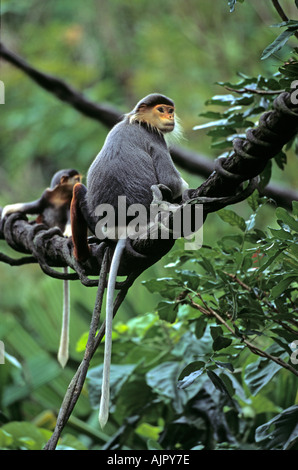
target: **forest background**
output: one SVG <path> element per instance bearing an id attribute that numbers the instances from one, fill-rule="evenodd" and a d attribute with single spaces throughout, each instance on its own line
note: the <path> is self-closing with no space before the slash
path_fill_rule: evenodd
<path id="1" fill-rule="evenodd" d="M 230 82 L 261 83 L 272 78 L 289 58 L 295 42 L 295 37 L 264 61 L 260 58 L 267 45 L 273 42 L 281 31 L 269 26 L 282 22 L 272 2 L 255 0 L 238 3 L 223 1 L 207 2 L 168 0 L 161 1 L 97 0 L 73 1 L 1 0 L 1 39 L 6 46 L 40 70 L 60 78 L 94 102 L 108 103 L 124 113 L 130 110 L 140 98 L 151 92 L 162 92 L 174 99 L 184 132 L 182 146 L 213 160 L 227 149 L 227 143 L 204 127 L 212 115 L 199 116 L 208 111 L 223 112 L 222 99 L 206 104 L 215 95 L 231 94 L 216 82 Z M 241 422 L 232 415 L 231 404 L 222 403 L 218 427 L 212 423 L 212 403 L 206 416 L 186 417 L 183 413 L 195 393 L 178 398 L 173 386 L 153 380 L 169 371 L 175 375 L 182 362 L 176 346 L 187 331 L 186 323 L 198 317 L 198 311 L 182 305 L 177 317 L 169 319 L 164 312 L 166 306 L 172 314 L 172 306 L 162 301 L 165 279 L 174 275 L 176 258 L 172 253 L 145 272 L 132 287 L 115 320 L 115 359 L 119 365 L 124 352 L 132 359 L 131 348 L 146 343 L 146 352 L 140 350 L 137 365 L 120 376 L 126 378 L 114 393 L 114 418 L 103 433 L 97 425 L 97 397 L 91 397 L 98 384 L 97 369 L 102 359 L 102 346 L 94 359 L 93 372 L 65 432 L 61 446 L 78 449 L 108 448 L 115 439 L 120 448 L 271 448 L 266 435 L 256 443 L 255 430 L 283 411 L 297 404 L 297 378 L 285 370 L 271 369 L 261 378 L 252 375 L 257 359 L 251 352 L 235 362 L 239 376 L 238 403 Z M 84 287 L 77 281 L 71 284 L 70 362 L 64 371 L 56 362 L 62 307 L 62 282 L 44 276 L 37 266 L 10 267 L 0 263 L 0 337 L 8 354 L 5 366 L 0 364 L 0 393 L 2 429 L 0 443 L 3 448 L 40 448 L 50 433 L 67 386 L 82 356 L 96 293 L 94 289 Z M 1 79 L 5 85 L 5 105 L 1 105 L 0 154 L 0 205 L 36 199 L 49 184 L 52 175 L 60 168 L 77 168 L 85 177 L 89 165 L 102 146 L 108 130 L 105 126 L 84 116 L 42 89 L 9 63 L 1 61 Z M 287 152 L 287 164 L 271 164 L 271 181 L 285 188 L 297 188 L 297 164 L 294 145 Z M 212 247 L 224 236 L 234 235 L 241 223 L 236 228 L 216 214 L 211 214 L 204 226 L 204 243 Z M 134 417 L 134 405 L 128 412 L 123 397 L 132 392 L 143 395 L 152 405 L 152 411 L 127 424 L 127 416 Z M 257 230 L 279 229 L 274 204 L 264 204 L 255 215 Z M 244 201 L 231 209 L 243 220 L 250 218 L 252 205 Z M 200 378 L 207 394 L 216 383 L 214 368 Z M 293 1 L 283 1 L 283 6 L 289 18 L 297 21 L 297 4 Z M 182 169 L 183 176 L 194 189 L 205 179 Z M 209 336 L 204 323 L 204 343 L 222 336 L 217 323 Z M 228 379 L 215 390 L 232 387 L 231 367 L 222 367 Z M 150 371 L 163 364 L 169 367 L 150 376 Z M 285 446 L 294 428 L 286 424 L 291 433 L 276 448 Z M 2 241 L 1 251 L 12 254 Z M 142 354 L 146 357 L 144 369 L 140 366 Z M 176 360 L 170 354 L 176 347 Z M 153 282 L 162 279 L 158 288 Z M 297 440 L 297 432 L 289 443 Z M 208 370 L 208 360 L 202 369 Z M 235 106 L 246 104 L 235 101 Z M 13 426 L 23 424 L 23 429 Z"/>

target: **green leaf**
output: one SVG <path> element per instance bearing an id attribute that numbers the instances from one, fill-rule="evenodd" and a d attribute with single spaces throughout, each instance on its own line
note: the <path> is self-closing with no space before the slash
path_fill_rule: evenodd
<path id="1" fill-rule="evenodd" d="M 237 0 L 228 0 L 228 4 L 230 9 L 231 14 L 235 9 L 235 8 Z"/>
<path id="2" fill-rule="evenodd" d="M 228 396 L 229 399 L 231 399 L 231 396 L 225 384 L 221 378 L 211 370 L 207 370 L 207 374 L 210 379 L 217 390 L 218 390 Z"/>
<path id="3" fill-rule="evenodd" d="M 161 301 L 157 306 L 157 312 L 159 316 L 159 318 L 168 322 L 171 323 L 175 322 L 177 315 L 178 310 L 177 307 L 177 303 L 174 301 Z"/>
<path id="4" fill-rule="evenodd" d="M 221 210 L 217 212 L 217 215 L 224 221 L 228 223 L 232 226 L 236 226 L 242 230 L 244 232 L 246 228 L 246 224 L 244 219 L 233 211 L 225 209 L 221 209 Z"/>
<path id="5" fill-rule="evenodd" d="M 177 289 L 181 287 L 178 282 L 174 278 L 168 277 L 164 277 L 166 278 L 162 278 L 147 280 L 142 282 L 143 285 L 147 288 L 149 292 L 153 293 L 158 292 L 162 297 L 170 299 L 174 299 L 176 296 Z"/>
<path id="6" fill-rule="evenodd" d="M 173 278 L 168 277 L 166 278 L 152 279 L 144 281 L 142 283 L 148 290 L 148 291 L 152 293 L 159 292 L 159 293 L 167 289 L 172 283 L 176 284 Z"/>
<path id="7" fill-rule="evenodd" d="M 122 387 L 131 375 L 134 370 L 137 366 L 136 364 L 111 364 L 110 373 L 110 379 L 111 397 L 112 399 L 119 394 Z M 103 365 L 99 365 L 89 370 L 87 375 L 89 394 L 90 402 L 92 407 L 98 408 L 100 401 L 101 392 L 102 378 Z"/>
<path id="8" fill-rule="evenodd" d="M 188 387 L 193 384 L 193 383 L 199 376 L 203 374 L 204 370 L 204 367 L 202 367 L 202 368 L 196 371 L 192 372 L 188 375 L 183 378 L 182 380 L 178 381 L 177 386 L 180 389 L 184 389 Z"/>
<path id="9" fill-rule="evenodd" d="M 276 209 L 276 216 L 277 218 L 282 220 L 288 227 L 296 232 L 298 232 L 298 221 L 293 218 L 284 208 L 279 207 L 279 208 Z"/>
<path id="10" fill-rule="evenodd" d="M 207 273 L 211 274 L 214 278 L 216 277 L 216 273 L 214 269 L 213 265 L 208 258 L 207 258 L 202 255 L 201 256 L 201 260 L 199 260 L 200 265 L 205 269 Z"/>
<path id="11" fill-rule="evenodd" d="M 248 365 L 245 370 L 245 381 L 251 392 L 253 396 L 257 395 L 262 388 L 269 383 L 276 373 L 283 367 L 267 359 L 260 358 L 256 361 Z"/>
<path id="12" fill-rule="evenodd" d="M 153 450 L 151 451 L 158 450 L 164 450 L 158 442 L 152 439 L 149 439 L 147 442 L 147 446 L 148 450 Z"/>
<path id="13" fill-rule="evenodd" d="M 278 256 L 282 255 L 283 251 L 283 249 L 280 250 L 276 250 L 276 251 L 273 249 L 274 254 L 261 266 L 255 272 L 255 273 L 257 276 L 260 272 L 264 272 L 278 257 Z"/>
<path id="14" fill-rule="evenodd" d="M 298 439 L 298 405 L 295 405 L 283 411 L 268 422 L 260 426 L 256 429 L 255 438 L 256 442 L 261 444 L 262 448 L 270 450 L 274 449 L 278 450 L 279 449 L 286 450 L 291 448 Z"/>
<path id="15" fill-rule="evenodd" d="M 146 374 L 146 379 L 147 383 L 157 394 L 171 399 L 174 407 L 177 412 L 180 413 L 182 412 L 185 404 L 188 400 L 188 395 L 187 391 L 178 389 L 176 383 L 177 385 L 177 378 L 179 373 L 180 365 L 178 362 L 172 362 L 168 361 L 163 363 L 152 369 Z"/>
<path id="16" fill-rule="evenodd" d="M 211 335 L 213 340 L 214 340 L 218 337 L 223 334 L 223 331 L 221 327 L 219 326 L 211 326 L 210 329 Z"/>
<path id="17" fill-rule="evenodd" d="M 13 448 L 17 449 L 22 448 L 29 450 L 42 450 L 45 444 L 50 437 L 51 436 L 51 432 L 47 430 L 39 428 L 32 423 L 23 421 L 22 422 L 13 421 L 2 426 L 1 431 L 13 437 Z"/>
<path id="18" fill-rule="evenodd" d="M 204 335 L 207 325 L 207 320 L 203 315 L 199 317 L 195 323 L 195 334 L 197 339 L 199 339 Z"/>
<path id="19" fill-rule="evenodd" d="M 214 360 L 214 362 L 218 367 L 223 369 L 227 369 L 231 372 L 234 372 L 234 368 L 232 364 L 230 363 L 225 362 L 217 361 Z"/>
<path id="20" fill-rule="evenodd" d="M 194 361 L 189 364 L 183 369 L 178 378 L 179 382 L 180 381 L 194 372 L 197 372 L 201 370 L 205 365 L 206 364 L 202 361 Z"/>
<path id="21" fill-rule="evenodd" d="M 211 121 L 204 124 L 194 126 L 193 129 L 194 130 L 199 130 L 211 127 L 218 126 L 227 126 L 228 122 L 228 119 L 220 119 L 222 120 Z"/>
<path id="22" fill-rule="evenodd" d="M 274 159 L 276 163 L 281 170 L 284 170 L 285 166 L 285 165 L 287 162 L 287 156 L 284 151 L 280 151 L 277 155 L 275 155 Z"/>
<path id="23" fill-rule="evenodd" d="M 283 31 L 270 45 L 266 47 L 261 56 L 261 60 L 267 59 L 269 57 L 273 54 L 280 50 L 287 42 L 292 35 L 295 34 L 295 30 L 290 29 L 286 29 L 288 30 Z"/>
<path id="24" fill-rule="evenodd" d="M 214 351 L 217 351 L 229 347 L 232 342 L 233 341 L 229 338 L 222 336 L 218 336 L 213 342 L 213 347 Z"/>
<path id="25" fill-rule="evenodd" d="M 0 429 L 0 449 L 2 450 L 12 445 L 14 440 L 12 435 L 5 430 L 4 429 Z"/>
<path id="26" fill-rule="evenodd" d="M 179 276 L 179 277 L 187 287 L 189 287 L 191 290 L 196 291 L 198 287 L 200 280 L 200 278 L 197 272 L 188 270 L 181 270 L 183 271 L 176 270 L 176 272 Z"/>
<path id="27" fill-rule="evenodd" d="M 271 297 L 274 299 L 279 297 L 288 287 L 292 282 L 297 282 L 298 277 L 298 273 L 294 273 L 294 274 L 285 275 L 281 281 L 277 285 L 272 288 L 271 293 Z"/>
<path id="28" fill-rule="evenodd" d="M 260 198 L 258 190 L 255 190 L 247 199 L 247 201 L 249 205 L 254 212 L 256 212 L 260 204 Z"/>

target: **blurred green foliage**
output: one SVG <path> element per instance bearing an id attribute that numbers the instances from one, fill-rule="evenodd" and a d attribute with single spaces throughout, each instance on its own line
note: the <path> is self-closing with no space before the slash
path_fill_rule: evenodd
<path id="1" fill-rule="evenodd" d="M 223 269 L 240 273 L 253 290 L 255 277 L 246 277 L 254 266 L 252 257 L 258 238 L 264 251 L 276 242 L 272 255 L 260 261 L 258 287 L 266 291 L 266 282 L 276 289 L 274 298 L 287 323 L 290 301 L 297 300 L 292 291 L 292 268 L 297 252 L 282 260 L 278 250 L 289 248 L 293 240 L 285 236 L 294 228 L 285 229 L 284 213 L 277 221 L 271 208 L 257 200 L 254 208 L 245 202 L 228 211 L 210 215 L 204 227 L 204 241 L 215 248 L 184 259 L 178 243 L 175 251 L 143 275 L 131 289 L 117 316 L 112 375 L 112 418 L 104 432 L 99 430 L 97 416 L 103 349 L 101 345 L 93 361 L 86 386 L 59 444 L 63 449 L 102 448 L 116 439 L 119 446 L 136 449 L 181 448 L 269 448 L 272 443 L 268 430 L 277 427 L 272 439 L 278 448 L 293 443 L 285 429 L 292 431 L 297 415 L 297 389 L 294 375 L 246 351 L 239 338 L 235 344 L 220 324 L 209 322 L 188 304 L 177 306 L 175 296 L 181 287 L 202 291 L 205 301 L 226 311 L 230 309 L 242 332 L 259 334 L 262 347 L 271 347 L 283 328 L 271 330 L 274 314 L 267 318 L 266 306 L 251 294 L 240 292 L 220 274 Z M 281 37 L 282 30 L 269 27 L 281 21 L 271 3 L 254 0 L 245 3 L 232 1 L 200 2 L 193 0 L 112 0 L 58 1 L 52 0 L 1 0 L 2 39 L 8 47 L 37 68 L 61 78 L 95 102 L 107 102 L 126 112 L 143 96 L 154 91 L 167 94 L 175 100 L 186 138 L 181 144 L 213 158 L 230 149 L 232 136 L 244 131 L 272 101 L 235 93 L 223 110 L 223 98 L 210 98 L 225 93 L 224 87 L 254 86 L 269 89 L 282 85 L 278 71 L 291 56 L 295 28 Z M 61 282 L 45 277 L 36 266 L 11 267 L 0 264 L 0 335 L 7 353 L 5 366 L 0 365 L 0 448 L 40 449 L 47 440 L 68 384 L 82 356 L 96 291 L 71 282 L 71 301 L 70 360 L 65 370 L 61 370 L 56 361 L 62 308 L 62 287 Z M 1 105 L 0 152 L 0 205 L 36 199 L 58 168 L 75 167 L 84 174 L 103 143 L 107 130 L 104 126 L 81 115 L 40 88 L 12 65 L 2 61 L 0 78 L 5 84 L 5 105 Z M 287 154 L 287 165 L 282 155 L 273 165 L 266 177 L 293 187 L 297 184 L 295 153 L 292 149 Z M 289 18 L 297 20 L 297 3 L 288 1 L 284 4 Z M 282 336 L 274 353 L 285 354 L 287 337 Z M 191 187 L 198 187 L 202 178 L 184 173 Z M 178 264 L 185 262 L 196 270 L 177 270 Z M 168 263 L 178 263 L 170 277 Z M 207 413 L 203 417 L 197 412 L 203 404 Z M 0 250 L 12 254 L 3 241 Z M 187 378 L 192 374 L 196 380 L 188 386 Z M 271 224 L 273 232 L 268 234 L 262 231 Z M 234 106 L 242 106 L 236 120 Z M 185 383 L 179 390 L 176 385 L 179 379 Z M 216 246 L 220 233 L 223 240 Z"/>

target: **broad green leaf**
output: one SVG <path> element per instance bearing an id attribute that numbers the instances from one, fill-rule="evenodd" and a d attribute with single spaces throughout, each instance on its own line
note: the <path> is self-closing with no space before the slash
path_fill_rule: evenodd
<path id="1" fill-rule="evenodd" d="M 137 366 L 137 364 L 111 364 L 110 373 L 110 380 L 111 396 L 112 400 L 115 396 L 117 396 L 125 382 L 126 382 L 134 370 Z M 101 365 L 93 368 L 88 371 L 87 376 L 89 394 L 91 406 L 98 408 L 100 401 L 101 392 L 102 378 L 103 365 Z"/>
<path id="2" fill-rule="evenodd" d="M 283 251 L 283 249 L 275 251 L 274 249 L 273 248 L 274 254 L 271 256 L 270 256 L 268 260 L 259 268 L 255 271 L 255 275 L 257 275 L 261 272 L 265 271 L 274 261 L 276 261 L 279 256 L 282 255 Z"/>
<path id="3" fill-rule="evenodd" d="M 261 60 L 267 59 L 269 57 L 273 54 L 280 50 L 287 42 L 292 35 L 295 34 L 295 30 L 288 29 L 284 31 L 270 44 L 270 45 L 266 47 L 261 56 Z"/>
<path id="4" fill-rule="evenodd" d="M 230 363 L 225 362 L 217 361 L 214 360 L 214 362 L 218 367 L 223 369 L 227 369 L 231 372 L 235 371 L 234 370 L 234 368 L 232 364 Z"/>
<path id="5" fill-rule="evenodd" d="M 207 370 L 207 374 L 210 379 L 217 390 L 218 390 L 228 396 L 229 399 L 231 399 L 231 395 L 222 379 L 214 372 L 211 370 Z"/>
<path id="6" fill-rule="evenodd" d="M 155 440 L 151 439 L 150 438 L 147 442 L 147 446 L 148 450 L 153 450 L 151 451 L 158 450 L 164 450 L 160 444 Z"/>
<path id="7" fill-rule="evenodd" d="M 1 430 L 13 437 L 13 448 L 17 449 L 20 448 L 24 448 L 28 450 L 42 450 L 47 441 L 50 437 L 52 433 L 49 431 L 44 429 L 40 429 L 32 423 L 24 421 L 22 422 L 13 421 L 2 426 Z"/>
<path id="8" fill-rule="evenodd" d="M 276 216 L 277 218 L 282 220 L 288 227 L 296 232 L 298 232 L 298 221 L 293 218 L 284 208 L 279 207 L 279 208 L 276 209 Z"/>
<path id="9" fill-rule="evenodd" d="M 260 204 L 259 205 L 260 198 L 258 190 L 255 190 L 247 199 L 247 201 L 249 205 L 252 209 L 255 213 L 256 212 Z"/>
<path id="10" fill-rule="evenodd" d="M 211 121 L 207 123 L 199 125 L 194 126 L 193 129 L 194 130 L 199 130 L 211 127 L 220 126 L 227 126 L 228 124 L 228 119 L 220 119 L 222 120 Z"/>
<path id="11" fill-rule="evenodd" d="M 213 340 L 215 340 L 215 339 L 223 334 L 223 331 L 221 327 L 219 326 L 211 326 L 210 328 L 210 332 Z"/>
<path id="12" fill-rule="evenodd" d="M 294 273 L 294 274 L 285 275 L 281 281 L 277 285 L 272 288 L 271 293 L 271 297 L 274 299 L 279 297 L 288 287 L 292 282 L 297 282 L 298 277 L 298 273 Z"/>
<path id="13" fill-rule="evenodd" d="M 164 277 L 166 278 L 162 278 L 147 280 L 142 282 L 143 285 L 152 293 L 158 292 L 162 297 L 169 299 L 175 299 L 177 291 L 177 289 L 179 289 L 182 287 L 176 279 L 169 277 Z"/>
<path id="14" fill-rule="evenodd" d="M 178 311 L 178 306 L 176 302 L 174 301 L 161 301 L 157 306 L 157 312 L 159 316 L 159 318 L 166 321 L 170 323 L 173 323 L 176 319 Z"/>
<path id="15" fill-rule="evenodd" d="M 159 437 L 159 435 L 162 430 L 162 428 L 158 426 L 154 426 L 146 422 L 144 422 L 139 425 L 136 430 L 136 433 L 147 439 L 156 441 Z"/>
<path id="16" fill-rule="evenodd" d="M 61 440 L 61 443 L 57 446 L 57 450 L 88 450 L 88 448 L 74 436 L 68 433 L 64 434 Z"/>
<path id="17" fill-rule="evenodd" d="M 276 155 L 275 155 L 274 159 L 278 166 L 281 170 L 284 170 L 285 165 L 287 162 L 287 156 L 285 152 L 281 151 Z"/>
<path id="18" fill-rule="evenodd" d="M 215 338 L 213 342 L 213 347 L 214 351 L 218 351 L 222 349 L 226 348 L 232 344 L 232 340 L 231 339 L 224 336 L 219 336 Z"/>
<path id="19" fill-rule="evenodd" d="M 248 365 L 245 370 L 245 381 L 252 395 L 257 395 L 263 387 L 267 385 L 278 371 L 283 367 L 267 359 L 260 358 L 256 361 Z"/>
<path id="20" fill-rule="evenodd" d="M 246 228 L 246 224 L 244 219 L 233 211 L 231 210 L 226 209 L 222 209 L 217 212 L 218 216 L 224 221 L 228 223 L 232 226 L 236 226 L 242 230 L 244 232 Z"/>
<path id="21" fill-rule="evenodd" d="M 178 378 L 179 382 L 180 381 L 194 372 L 197 372 L 201 370 L 205 365 L 206 364 L 202 361 L 194 361 L 186 366 L 180 374 Z"/>
<path id="22" fill-rule="evenodd" d="M 180 389 L 185 389 L 194 383 L 195 380 L 204 372 L 204 368 L 201 368 L 201 369 L 191 373 L 183 378 L 182 380 L 178 381 L 177 386 Z"/>
<path id="23" fill-rule="evenodd" d="M 165 362 L 150 370 L 146 375 L 146 379 L 147 383 L 157 394 L 171 399 L 175 410 L 180 414 L 183 410 L 184 405 L 188 399 L 188 393 L 184 390 L 179 390 L 177 387 L 177 380 L 179 372 L 180 366 L 179 362 Z"/>
<path id="24" fill-rule="evenodd" d="M 12 435 L 5 430 L 4 429 L 0 429 L 0 450 L 2 450 L 12 445 L 14 440 Z"/>
<path id="25" fill-rule="evenodd" d="M 271 450 L 275 449 L 276 450 L 280 449 L 285 450 L 290 449 L 294 443 L 298 441 L 298 405 L 295 405 L 283 411 L 268 422 L 258 427 L 256 430 L 255 436 L 256 442 L 261 444 L 263 448 Z"/>
<path id="26" fill-rule="evenodd" d="M 180 271 L 176 270 L 176 272 L 179 276 L 179 277 L 183 282 L 188 287 L 192 290 L 196 291 L 200 282 L 200 277 L 197 272 L 188 270 L 184 270 Z"/>

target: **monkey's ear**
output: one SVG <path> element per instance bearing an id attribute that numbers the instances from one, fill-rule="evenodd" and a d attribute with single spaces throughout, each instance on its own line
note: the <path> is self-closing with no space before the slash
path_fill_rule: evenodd
<path id="1" fill-rule="evenodd" d="M 63 175 L 60 180 L 60 184 L 63 184 L 67 182 L 69 178 L 67 177 L 69 176 Z"/>
<path id="2" fill-rule="evenodd" d="M 83 262 L 87 260 L 90 254 L 87 239 L 88 230 L 87 223 L 85 219 L 81 210 L 81 205 L 85 198 L 86 191 L 86 187 L 80 183 L 76 183 L 73 189 L 73 195 L 70 208 L 71 228 L 73 244 L 73 252 L 74 256 L 79 262 Z"/>
<path id="3" fill-rule="evenodd" d="M 145 103 L 141 103 L 138 107 L 135 113 L 135 114 L 142 113 L 148 111 L 149 107 Z"/>

